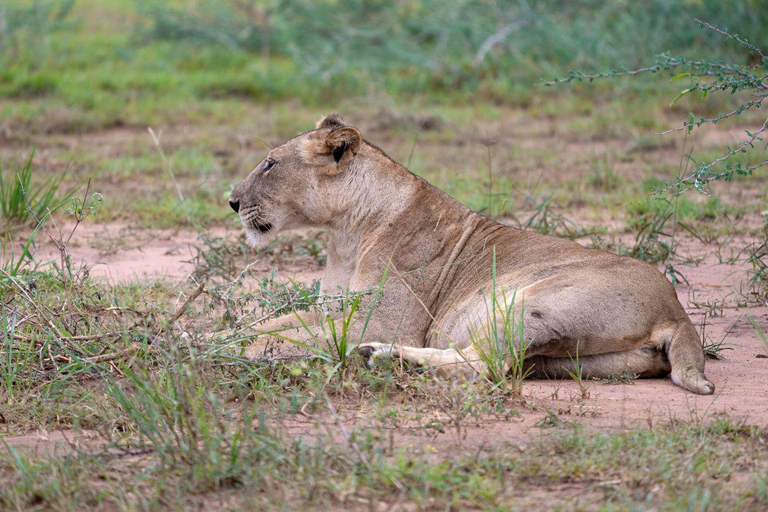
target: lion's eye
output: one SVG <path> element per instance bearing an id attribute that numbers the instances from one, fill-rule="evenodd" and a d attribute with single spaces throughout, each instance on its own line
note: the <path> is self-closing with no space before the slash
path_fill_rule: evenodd
<path id="1" fill-rule="evenodd" d="M 265 174 L 267 172 L 275 165 L 275 161 L 271 159 L 268 159 L 265 164 L 264 169 Z"/>

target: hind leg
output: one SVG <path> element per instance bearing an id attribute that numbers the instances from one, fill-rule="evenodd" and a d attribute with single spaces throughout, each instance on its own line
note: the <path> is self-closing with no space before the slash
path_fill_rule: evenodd
<path id="1" fill-rule="evenodd" d="M 589 356 L 582 356 L 578 358 L 578 364 L 583 378 L 592 379 L 599 379 L 616 377 L 624 373 L 642 378 L 660 377 L 669 374 L 671 370 L 671 366 L 664 353 L 651 347 L 645 347 L 631 351 L 611 353 Z M 525 360 L 525 367 L 531 370 L 531 376 L 537 378 L 561 379 L 569 377 L 573 374 L 580 374 L 576 366 L 576 358 L 533 356 Z"/>
<path id="2" fill-rule="evenodd" d="M 595 289 L 591 296 L 588 289 L 580 288 L 579 293 L 602 299 L 603 303 L 573 297 L 570 287 L 561 293 L 545 287 L 532 290 L 537 293 L 526 296 L 525 334 L 533 342 L 529 351 L 531 355 L 561 358 L 578 353 L 581 360 L 586 360 L 586 356 L 595 356 L 587 365 L 599 377 L 617 375 L 624 371 L 642 376 L 650 376 L 670 371 L 674 383 L 694 393 L 708 395 L 714 393 L 715 386 L 704 376 L 705 357 L 699 337 L 668 282 L 664 281 L 657 298 L 659 302 L 656 312 L 636 308 L 633 301 L 621 300 L 611 290 Z M 640 301 L 644 297 L 632 287 L 622 291 L 625 295 L 634 293 Z M 611 298 L 616 304 L 604 304 Z M 606 318 L 605 311 L 610 311 L 610 316 Z"/>
<path id="3" fill-rule="evenodd" d="M 697 394 L 708 395 L 714 393 L 714 386 L 703 374 L 705 359 L 698 336 L 692 324 L 687 320 L 675 326 L 658 329 L 651 337 L 651 344 L 634 350 L 578 357 L 582 376 L 586 378 L 608 378 L 619 375 L 624 372 L 641 377 L 658 377 L 671 373 L 673 383 Z M 526 359 L 526 363 L 532 370 L 534 376 L 547 378 L 566 378 L 572 373 L 577 373 L 575 358 L 534 356 Z"/>
<path id="4" fill-rule="evenodd" d="M 671 378 L 676 384 L 697 394 L 709 395 L 714 393 L 714 384 L 707 380 L 704 374 L 705 357 L 699 337 L 692 323 L 687 318 L 678 325 L 667 344 L 667 353 L 671 366 Z"/>

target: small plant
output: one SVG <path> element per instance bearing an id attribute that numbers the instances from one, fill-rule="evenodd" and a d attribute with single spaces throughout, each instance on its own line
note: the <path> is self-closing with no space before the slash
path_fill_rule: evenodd
<path id="1" fill-rule="evenodd" d="M 556 212 L 553 206 L 552 201 L 555 194 L 550 194 L 539 197 L 531 192 L 525 192 L 524 197 L 525 201 L 529 209 L 533 210 L 531 214 L 525 220 L 514 219 L 521 229 L 535 231 L 547 235 L 554 235 L 574 239 L 589 235 L 582 227 L 576 226 L 574 222 L 568 219 L 561 214 Z"/>
<path id="2" fill-rule="evenodd" d="M 2 264 L 0 268 L 3 272 L 3 276 L 0 276 L 1 281 L 5 276 L 14 277 L 19 276 L 23 267 L 33 265 L 36 267 L 37 263 L 34 257 L 33 249 L 36 236 L 43 224 L 38 224 L 29 236 L 21 249 L 20 255 L 16 256 L 15 251 L 16 245 L 7 231 L 3 236 L 2 247 L 2 254 L 0 254 L 0 260 Z"/>
<path id="3" fill-rule="evenodd" d="M 697 301 L 694 290 L 692 292 L 692 296 L 688 303 L 692 306 L 704 310 L 704 319 L 711 318 L 724 317 L 724 310 L 726 306 L 726 299 L 722 298 L 719 300 L 708 299 L 704 301 Z"/>
<path id="4" fill-rule="evenodd" d="M 351 339 L 353 322 L 357 320 L 356 313 L 361 303 L 361 295 L 357 294 L 351 295 L 347 293 L 341 299 L 340 310 L 342 314 L 340 318 L 336 319 L 329 314 L 324 314 L 319 324 L 320 332 L 314 336 L 314 340 L 320 349 L 316 354 L 337 366 L 333 370 L 346 368 L 349 358 L 356 343 Z M 312 331 L 306 324 L 302 324 L 307 333 Z"/>
<path id="5" fill-rule="evenodd" d="M 582 400 L 588 399 L 590 396 L 589 386 L 585 385 L 585 380 L 583 374 L 583 366 L 579 360 L 579 343 L 577 342 L 575 353 L 575 355 L 569 355 L 569 356 L 573 369 L 567 371 L 570 378 L 578 384 L 580 391 Z"/>
<path id="6" fill-rule="evenodd" d="M 320 280 L 315 280 L 309 284 L 293 281 L 286 282 L 279 279 L 275 272 L 268 276 L 262 276 L 252 270 L 251 265 L 246 266 L 233 281 L 217 282 L 212 280 L 217 276 L 221 277 L 228 274 L 230 264 L 226 262 L 228 252 L 231 245 L 227 244 L 220 252 L 216 247 L 208 254 L 198 252 L 197 265 L 195 279 L 202 283 L 206 278 L 214 281 L 206 286 L 205 295 L 209 300 L 205 306 L 205 311 L 214 311 L 219 318 L 220 327 L 226 327 L 227 333 L 224 337 L 231 343 L 246 344 L 251 336 L 250 330 L 260 327 L 264 322 L 291 312 L 310 312 L 321 299 Z M 254 281 L 246 280 L 245 277 L 254 277 Z M 206 261 L 212 261 L 212 265 L 207 267 Z M 226 260 L 219 266 L 220 258 Z"/>
<path id="7" fill-rule="evenodd" d="M 64 235 L 57 225 L 52 215 L 64 202 L 52 206 L 46 202 L 45 212 L 39 215 L 30 202 L 26 189 L 20 188 L 20 193 L 28 213 L 35 219 L 36 225 L 24 244 L 18 257 L 15 255 L 14 244 L 6 230 L 3 237 L 2 254 L 0 269 L 0 281 L 13 285 L 13 280 L 20 276 L 21 269 L 26 265 L 33 265 L 38 268 L 38 264 L 35 260 L 32 250 L 37 235 L 41 229 L 57 249 L 60 255 L 59 276 L 62 282 L 66 283 L 74 277 L 68 247 L 69 243 L 78 227 L 88 216 L 95 215 L 102 200 L 101 194 L 95 193 L 89 196 L 90 180 L 82 198 L 75 196 L 69 197 L 71 204 L 66 213 L 75 221 L 68 235 Z M 49 221 L 53 224 L 50 230 L 45 224 Z M 87 275 L 87 269 L 82 273 Z"/>
<path id="8" fill-rule="evenodd" d="M 242 236 L 233 241 L 228 238 L 213 236 L 206 232 L 202 232 L 197 234 L 198 240 L 198 245 L 194 245 L 195 255 L 187 262 L 194 265 L 194 275 L 197 280 L 205 278 L 220 278 L 226 280 L 231 280 L 235 279 L 243 266 L 247 265 L 247 260 L 250 252 Z"/>
<path id="9" fill-rule="evenodd" d="M 2 394 L 7 404 L 12 405 L 15 395 L 24 388 L 24 384 L 28 379 L 28 369 L 35 359 L 35 345 L 34 340 L 24 338 L 17 335 L 17 327 L 19 323 L 18 309 L 9 307 L 0 299 L 1 312 L 0 313 L 0 329 L 2 337 L 3 354 L 0 358 L 0 378 L 2 382 Z"/>
<path id="10" fill-rule="evenodd" d="M 315 264 L 321 266 L 325 264 L 326 258 L 325 249 L 327 244 L 323 232 L 318 232 L 307 236 L 303 236 L 296 234 L 290 235 L 279 235 L 258 251 L 258 256 L 266 258 L 271 264 L 279 266 L 289 262 L 294 262 L 300 258 L 308 258 Z"/>
<path id="11" fill-rule="evenodd" d="M 330 375 L 334 375 L 337 370 L 346 368 L 353 350 L 363 339 L 375 307 L 387 277 L 388 271 L 385 272 L 378 287 L 375 291 L 347 292 L 334 296 L 323 296 L 318 300 L 314 300 L 306 291 L 296 288 L 298 292 L 312 308 L 310 315 L 314 315 L 319 320 L 316 327 L 309 324 L 298 313 L 297 308 L 292 308 L 305 333 L 309 336 L 308 343 L 275 333 L 272 334 L 306 350 L 318 358 L 335 365 Z M 370 294 L 374 295 L 362 326 L 354 326 L 358 321 L 357 314 L 359 309 L 363 304 L 362 300 L 364 296 Z M 337 308 L 337 316 L 326 308 Z"/>
<path id="12" fill-rule="evenodd" d="M 525 200 L 534 210 L 531 216 L 522 223 L 522 229 L 535 231 L 547 235 L 552 235 L 559 229 L 565 225 L 565 219 L 558 214 L 552 211 L 551 203 L 553 196 L 552 194 L 546 196 L 540 199 L 540 200 L 530 195 L 526 194 Z"/>
<path id="13" fill-rule="evenodd" d="M 711 359 L 720 360 L 726 359 L 725 358 L 722 352 L 726 350 L 733 350 L 732 348 L 724 345 L 724 340 L 717 341 L 707 338 L 702 342 L 702 346 L 705 356 Z"/>
<path id="14" fill-rule="evenodd" d="M 608 378 L 600 379 L 603 383 L 610 385 L 631 384 L 637 380 L 638 376 L 635 374 L 625 370 L 620 373 L 620 374 L 609 377 Z"/>
<path id="15" fill-rule="evenodd" d="M 298 313 L 296 307 L 292 308 L 305 333 L 310 337 L 308 342 L 299 341 L 277 333 L 273 334 L 305 350 L 322 360 L 335 365 L 330 375 L 335 375 L 337 370 L 346 368 L 351 354 L 356 346 L 362 341 L 389 273 L 389 266 L 387 266 L 376 290 L 353 292 L 348 291 L 334 296 L 323 295 L 318 299 L 310 296 L 306 291 L 294 286 L 296 290 L 312 308 L 312 312 L 319 321 L 316 329 L 306 323 Z M 358 322 L 357 313 L 362 305 L 363 296 L 374 294 L 362 326 L 354 324 Z M 335 316 L 328 308 L 338 308 Z"/>
<path id="16" fill-rule="evenodd" d="M 39 220 L 47 217 L 48 212 L 56 209 L 61 201 L 57 196 L 61 182 L 64 178 L 64 173 L 52 175 L 41 185 L 37 187 L 32 187 L 34 149 L 19 173 L 0 173 L 0 213 L 3 219 L 5 231 L 14 224 L 24 224 L 32 217 Z M 71 195 L 70 191 L 65 196 Z"/>
<path id="17" fill-rule="evenodd" d="M 750 264 L 751 268 L 748 272 L 747 278 L 747 283 L 752 294 L 760 298 L 768 297 L 768 232 L 766 236 L 760 241 L 753 243 L 746 247 L 743 251 L 746 255 L 747 262 Z"/>
<path id="18" fill-rule="evenodd" d="M 308 286 L 292 280 L 287 283 L 279 283 L 273 274 L 269 277 L 263 277 L 259 282 L 259 294 L 256 301 L 263 312 L 267 312 L 272 316 L 281 316 L 293 312 L 309 312 L 322 301 L 321 286 L 321 280 L 315 280 Z"/>
<path id="19" fill-rule="evenodd" d="M 593 162 L 593 171 L 587 176 L 587 180 L 590 186 L 598 191 L 607 192 L 612 192 L 618 189 L 621 183 L 621 179 L 618 174 L 614 171 L 608 160 L 608 156 L 606 154 L 602 159 L 594 158 Z"/>
<path id="20" fill-rule="evenodd" d="M 478 395 L 478 389 L 474 380 L 453 379 L 448 383 L 444 383 L 441 387 L 442 392 L 437 397 L 436 405 L 441 412 L 446 415 L 449 421 L 455 430 L 457 443 L 460 447 L 464 438 L 465 440 L 467 433 L 464 424 L 466 418 L 476 412 Z"/>
<path id="21" fill-rule="evenodd" d="M 639 220 L 633 221 L 637 228 L 637 233 L 633 247 L 628 248 L 619 248 L 619 254 L 632 257 L 649 263 L 666 262 L 675 252 L 678 245 L 672 233 L 666 232 L 668 222 L 672 219 L 675 214 L 673 201 L 665 199 L 660 199 L 664 206 L 660 208 L 655 207 L 650 211 L 640 215 Z M 658 200 L 648 204 L 658 205 Z"/>
<path id="22" fill-rule="evenodd" d="M 759 325 L 755 317 L 751 316 L 749 320 L 753 327 L 756 333 L 763 344 L 765 348 L 766 357 L 768 355 L 768 337 L 765 332 L 763 328 Z"/>
<path id="23" fill-rule="evenodd" d="M 494 246 L 492 265 L 492 287 L 490 299 L 485 299 L 486 308 L 485 323 L 481 322 L 481 327 L 471 327 L 469 334 L 473 344 L 486 368 L 486 377 L 494 384 L 510 387 L 513 394 L 519 397 L 522 393 L 522 382 L 531 372 L 533 368 L 525 366 L 525 358 L 529 343 L 524 337 L 524 305 L 521 300 L 519 315 L 515 310 L 517 290 L 513 291 L 512 296 L 508 297 L 503 287 L 497 287 L 496 251 Z"/>
<path id="24" fill-rule="evenodd" d="M 571 426 L 571 424 L 563 419 L 558 412 L 547 407 L 545 416 L 538 420 L 534 425 L 540 428 L 558 428 Z"/>
<path id="25" fill-rule="evenodd" d="M 731 325 L 719 340 L 713 340 L 707 331 L 707 317 L 705 313 L 701 326 L 700 335 L 702 344 L 702 348 L 706 357 L 717 360 L 721 360 L 724 359 L 723 351 L 734 349 L 732 347 L 726 346 L 725 341 L 726 339 L 736 326 L 739 320 L 734 321 Z"/>
<path id="26" fill-rule="evenodd" d="M 678 284 L 680 282 L 684 283 L 689 286 L 689 283 L 684 274 L 675 266 L 669 262 L 664 263 L 664 275 L 669 279 L 673 286 Z"/>
<path id="27" fill-rule="evenodd" d="M 90 193 L 90 179 L 86 184 L 82 198 L 73 194 L 70 199 L 70 205 L 65 212 L 74 222 L 68 234 L 64 234 L 52 218 L 52 228 L 56 234 L 46 227 L 44 221 L 31 211 L 47 236 L 60 253 L 60 278 L 64 284 L 73 279 L 76 274 L 73 270 L 71 259 L 68 248 L 73 236 L 80 224 L 89 217 L 95 217 L 103 199 L 100 193 Z"/>
<path id="28" fill-rule="evenodd" d="M 220 400 L 200 378 L 200 368 L 196 368 L 193 362 L 178 360 L 154 375 L 144 370 L 134 370 L 127 367 L 121 368 L 128 381 L 124 384 L 112 383 L 106 391 L 113 398 L 138 431 L 141 441 L 155 453 L 162 468 L 181 472 L 193 489 L 219 489 L 236 485 L 249 471 L 250 464 L 244 459 L 268 448 L 267 435 L 258 427 L 253 427 L 256 408 L 246 409 L 241 418 L 235 420 Z M 183 354 L 176 353 L 173 358 L 179 359 Z"/>

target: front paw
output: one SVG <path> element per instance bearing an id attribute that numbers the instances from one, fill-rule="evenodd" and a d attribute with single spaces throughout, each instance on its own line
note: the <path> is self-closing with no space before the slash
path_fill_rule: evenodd
<path id="1" fill-rule="evenodd" d="M 397 347 L 393 345 L 373 342 L 369 343 L 365 343 L 358 346 L 358 352 L 362 357 L 366 358 L 366 367 L 370 369 L 375 365 L 377 359 L 397 357 Z"/>

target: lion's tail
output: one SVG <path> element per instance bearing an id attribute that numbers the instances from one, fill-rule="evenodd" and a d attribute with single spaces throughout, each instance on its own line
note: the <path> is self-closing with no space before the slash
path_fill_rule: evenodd
<path id="1" fill-rule="evenodd" d="M 715 387 L 704 375 L 705 358 L 700 339 L 691 321 L 686 317 L 678 326 L 671 338 L 666 344 L 666 352 L 672 369 L 671 374 L 672 380 L 678 385 L 697 394 L 708 395 L 713 394 Z"/>

